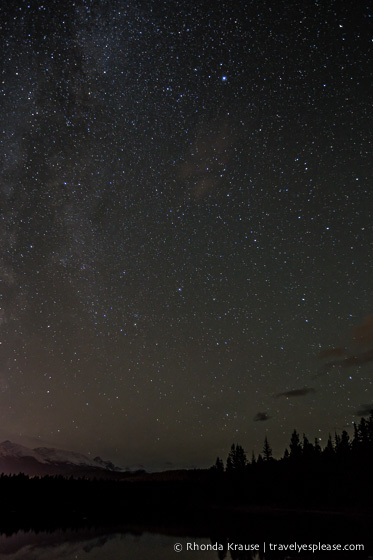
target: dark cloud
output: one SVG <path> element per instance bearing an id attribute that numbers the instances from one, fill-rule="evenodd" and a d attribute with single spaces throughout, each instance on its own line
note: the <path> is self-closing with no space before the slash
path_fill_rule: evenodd
<path id="1" fill-rule="evenodd" d="M 292 390 L 277 394 L 276 397 L 297 397 L 304 396 L 311 393 L 315 393 L 316 392 L 314 388 L 308 388 L 304 387 L 306 388 Z"/>
<path id="2" fill-rule="evenodd" d="M 333 369 L 337 367 L 346 368 L 354 366 L 359 366 L 373 361 L 373 349 L 357 354 L 352 354 L 341 360 L 334 360 L 327 363 L 322 366 L 319 370 L 319 375 L 326 373 Z"/>
<path id="3" fill-rule="evenodd" d="M 256 421 L 265 421 L 269 419 L 271 417 L 265 412 L 259 412 L 254 416 L 253 420 Z"/>
<path id="4" fill-rule="evenodd" d="M 370 415 L 371 411 L 373 411 L 373 404 L 362 404 L 358 410 L 356 411 L 356 415 L 361 416 L 366 416 Z"/>

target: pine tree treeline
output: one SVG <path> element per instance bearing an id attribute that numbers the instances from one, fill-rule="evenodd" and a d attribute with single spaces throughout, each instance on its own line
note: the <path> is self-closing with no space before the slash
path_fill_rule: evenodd
<path id="1" fill-rule="evenodd" d="M 291 435 L 289 446 L 280 459 L 274 459 L 269 441 L 266 436 L 261 453 L 256 457 L 253 453 L 250 461 L 241 445 L 233 444 L 228 455 L 225 467 L 222 459 L 218 458 L 211 470 L 212 475 L 218 485 L 219 491 L 226 501 L 236 500 L 240 503 L 263 504 L 279 504 L 300 507 L 328 507 L 347 508 L 356 506 L 370 508 L 373 501 L 373 410 L 368 419 L 363 418 L 354 427 L 352 439 L 344 429 L 341 434 L 330 434 L 326 446 L 322 448 L 317 437 L 312 443 L 305 434 L 301 436 L 295 429 Z"/>
<path id="2" fill-rule="evenodd" d="M 354 461 L 358 459 L 362 460 L 373 461 L 373 409 L 368 419 L 362 418 L 358 424 L 354 423 L 354 435 L 352 440 L 346 430 L 339 434 L 329 435 L 326 446 L 322 449 L 317 438 L 311 443 L 305 434 L 301 437 L 295 429 L 291 435 L 289 449 L 286 448 L 283 457 L 279 460 L 273 459 L 272 450 L 266 435 L 261 455 L 256 458 L 253 452 L 250 462 L 243 448 L 240 444 L 233 444 L 227 457 L 225 469 L 222 458 L 218 457 L 212 469 L 222 473 L 243 473 L 253 467 L 269 461 L 299 463 L 321 462 L 325 463 L 329 461 L 338 462 Z"/>

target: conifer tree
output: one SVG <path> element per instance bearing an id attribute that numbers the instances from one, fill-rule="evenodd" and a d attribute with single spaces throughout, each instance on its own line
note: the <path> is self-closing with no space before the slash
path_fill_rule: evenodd
<path id="1" fill-rule="evenodd" d="M 371 409 L 370 414 L 368 421 L 367 429 L 368 435 L 368 439 L 371 446 L 373 446 L 373 409 L 372 411 Z"/>
<path id="2" fill-rule="evenodd" d="M 319 457 L 321 454 L 321 447 L 318 438 L 315 438 L 314 447 L 314 452 L 316 457 Z"/>
<path id="3" fill-rule="evenodd" d="M 264 444 L 263 449 L 263 456 L 265 461 L 270 461 L 272 458 L 272 449 L 269 444 L 267 436 L 265 436 Z"/>
<path id="4" fill-rule="evenodd" d="M 238 445 L 236 447 L 236 455 L 235 460 L 236 470 L 238 471 L 242 471 L 246 468 L 247 464 L 247 457 L 245 452 L 242 446 Z"/>
<path id="5" fill-rule="evenodd" d="M 357 425 L 355 421 L 354 424 L 354 435 L 352 445 L 353 449 L 356 451 L 360 446 L 361 441 L 360 438 L 359 430 Z"/>
<path id="6" fill-rule="evenodd" d="M 368 445 L 368 424 L 365 418 L 361 418 L 360 422 L 358 427 L 361 444 L 364 449 L 366 449 Z"/>
<path id="7" fill-rule="evenodd" d="M 246 467 L 247 463 L 247 459 L 246 454 L 242 446 L 238 445 L 232 444 L 230 452 L 227 459 L 226 468 L 227 472 L 242 472 Z"/>
<path id="8" fill-rule="evenodd" d="M 292 460 L 297 460 L 301 457 L 302 453 L 302 447 L 301 447 L 299 435 L 295 429 L 294 430 L 291 437 L 290 446 L 289 444 L 290 450 L 290 456 Z"/>
<path id="9" fill-rule="evenodd" d="M 308 439 L 304 433 L 303 435 L 303 443 L 302 454 L 305 460 L 312 460 L 315 454 L 315 451 L 313 446 Z"/>
<path id="10" fill-rule="evenodd" d="M 345 429 L 344 431 L 343 429 L 341 436 L 340 436 L 336 434 L 335 439 L 335 451 L 338 456 L 342 457 L 346 457 L 350 452 L 350 445 L 349 436 Z"/>
<path id="11" fill-rule="evenodd" d="M 335 452 L 332 439 L 331 434 L 329 434 L 328 441 L 326 446 L 323 451 L 323 454 L 327 459 L 331 459 L 335 454 Z"/>
<path id="12" fill-rule="evenodd" d="M 224 465 L 222 459 L 219 457 L 217 457 L 215 464 L 212 468 L 214 470 L 219 473 L 223 473 L 224 471 Z"/>
<path id="13" fill-rule="evenodd" d="M 373 459 L 373 410 L 371 410 L 369 418 L 367 422 L 367 432 L 368 444 L 367 446 L 368 460 L 372 461 Z"/>

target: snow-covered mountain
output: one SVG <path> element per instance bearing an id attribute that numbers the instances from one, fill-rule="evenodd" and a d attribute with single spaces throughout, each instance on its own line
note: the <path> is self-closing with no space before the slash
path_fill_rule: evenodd
<path id="1" fill-rule="evenodd" d="M 31 457 L 38 461 L 42 463 L 47 462 L 43 458 L 37 451 L 26 447 L 19 444 L 16 444 L 8 440 L 6 440 L 0 444 L 0 458 L 12 458 Z"/>
<path id="2" fill-rule="evenodd" d="M 65 463 L 80 466 L 84 466 L 99 467 L 98 463 L 91 459 L 81 454 L 74 452 L 66 451 L 53 448 L 40 447 L 32 450 L 40 459 L 54 464 L 57 463 Z"/>
<path id="3" fill-rule="evenodd" d="M 8 440 L 0 443 L 0 473 L 9 474 L 18 473 L 22 472 L 29 475 L 60 474 L 64 474 L 94 471 L 105 472 L 121 471 L 122 469 L 113 465 L 113 463 L 102 460 L 99 456 L 92 459 L 84 455 L 79 453 L 51 448 L 41 447 L 33 449 L 17 444 Z"/>

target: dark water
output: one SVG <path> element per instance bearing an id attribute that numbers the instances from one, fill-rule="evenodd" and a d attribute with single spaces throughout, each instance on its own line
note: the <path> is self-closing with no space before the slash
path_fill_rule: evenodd
<path id="1" fill-rule="evenodd" d="M 96 528 L 76 531 L 33 532 L 20 531 L 10 536 L 0 535 L 0 560 L 122 560 L 127 559 L 172 560 L 272 560 L 301 560 L 311 558 L 315 560 L 320 558 L 337 560 L 341 558 L 362 559 L 373 558 L 367 551 L 351 551 L 343 553 L 332 551 L 300 552 L 290 548 L 277 550 L 281 543 L 261 542 L 255 543 L 255 538 L 241 537 L 215 539 L 210 537 L 182 536 L 177 531 L 173 534 L 152 532 L 138 528 L 115 528 L 112 533 L 106 529 L 100 530 Z M 305 544 L 301 541 L 290 543 L 293 547 L 303 544 L 320 545 L 309 540 Z M 321 544 L 334 544 L 330 541 Z M 247 548 L 239 550 L 239 546 Z M 277 551 L 273 548 L 276 543 Z M 235 545 L 238 549 L 232 550 Z M 253 548 L 256 544 L 257 551 Z M 250 544 L 251 550 L 247 550 Z"/>
<path id="2" fill-rule="evenodd" d="M 89 532 L 75 533 L 66 532 L 44 533 L 35 534 L 34 532 L 27 533 L 21 532 L 9 537 L 0 536 L 0 560 L 87 560 L 142 559 L 161 560 L 176 559 L 183 560 L 187 558 L 197 560 L 218 559 L 217 551 L 189 551 L 175 552 L 174 545 L 178 542 L 186 548 L 188 538 L 157 534 L 146 532 L 140 534 L 126 533 L 117 533 L 98 535 Z M 193 542 L 203 544 L 212 542 L 208 539 L 192 538 Z"/>

